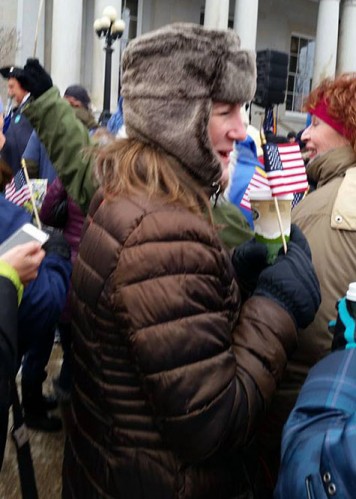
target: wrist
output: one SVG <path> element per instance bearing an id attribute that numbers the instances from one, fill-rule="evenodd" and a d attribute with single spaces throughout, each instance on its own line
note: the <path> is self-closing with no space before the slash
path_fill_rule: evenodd
<path id="1" fill-rule="evenodd" d="M 271 285 L 270 287 L 257 286 L 255 291 L 253 294 L 256 296 L 261 296 L 268 299 L 272 301 L 278 305 L 286 311 L 293 321 L 296 327 L 298 328 L 300 327 L 296 318 L 296 315 L 293 306 L 293 304 L 289 298 L 290 297 L 286 294 L 276 286 Z"/>

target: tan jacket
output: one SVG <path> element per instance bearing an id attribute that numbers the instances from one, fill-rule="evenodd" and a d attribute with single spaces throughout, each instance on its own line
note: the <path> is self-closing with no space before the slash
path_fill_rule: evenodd
<path id="1" fill-rule="evenodd" d="M 73 276 L 74 302 L 73 329 L 73 418 L 64 463 L 63 497 L 83 498 L 111 497 L 116 499 L 227 498 L 237 494 L 242 472 L 241 452 L 250 438 L 258 416 L 273 392 L 286 364 L 287 356 L 295 347 L 296 333 L 293 319 L 277 304 L 263 297 L 250 297 L 239 314 L 239 294 L 228 255 L 212 227 L 203 219 L 178 206 L 169 206 L 142 198 L 103 201 L 98 193 L 92 202 Z"/>
<path id="2" fill-rule="evenodd" d="M 317 188 L 306 197 L 292 212 L 292 221 L 300 227 L 307 238 L 311 249 L 314 266 L 320 283 L 322 299 L 320 307 L 312 324 L 300 332 L 298 347 L 289 362 L 280 386 L 273 399 L 263 430 L 261 440 L 263 449 L 268 448 L 266 461 L 270 463 L 274 461 L 278 467 L 279 455 L 279 447 L 282 429 L 290 411 L 294 405 L 300 389 L 311 366 L 330 352 L 332 337 L 328 330 L 328 322 L 336 317 L 336 301 L 345 294 L 349 282 L 356 281 L 356 156 L 351 146 L 345 146 L 331 151 L 315 159 L 308 168 L 308 176 Z"/>
<path id="3" fill-rule="evenodd" d="M 293 212 L 293 220 L 303 231 L 311 247 L 313 261 L 320 284 L 322 296 L 322 301 L 313 323 L 305 330 L 301 332 L 299 346 L 293 357 L 293 361 L 305 366 L 305 375 L 307 370 L 330 351 L 331 341 L 331 336 L 328 330 L 328 322 L 336 317 L 336 300 L 345 295 L 349 282 L 356 281 L 356 154 L 350 146 L 336 149 L 313 161 L 308 169 L 308 174 L 317 184 L 317 189 L 306 198 Z M 294 362 L 289 366 L 292 373 Z"/>

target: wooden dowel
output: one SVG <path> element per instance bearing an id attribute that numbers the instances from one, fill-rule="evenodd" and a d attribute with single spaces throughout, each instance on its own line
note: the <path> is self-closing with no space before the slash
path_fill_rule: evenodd
<path id="1" fill-rule="evenodd" d="M 283 226 L 282 222 L 279 208 L 278 201 L 277 197 L 274 197 L 274 201 L 276 210 L 279 227 L 280 228 L 283 245 L 284 251 L 286 255 L 287 252 L 287 246 L 283 228 Z"/>

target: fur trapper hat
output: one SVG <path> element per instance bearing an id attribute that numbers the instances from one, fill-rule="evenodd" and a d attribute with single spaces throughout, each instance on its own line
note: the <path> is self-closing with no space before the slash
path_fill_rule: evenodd
<path id="1" fill-rule="evenodd" d="M 130 42 L 123 55 L 122 65 L 123 73 L 122 87 L 124 118 L 127 135 L 158 146 L 179 160 L 194 178 L 205 187 L 209 187 L 219 180 L 221 173 L 220 163 L 213 151 L 208 135 L 208 124 L 213 102 L 242 103 L 251 100 L 255 92 L 256 78 L 255 53 L 239 49 L 240 43 L 238 35 L 233 30 L 214 30 L 190 23 L 175 23 L 139 37 Z"/>

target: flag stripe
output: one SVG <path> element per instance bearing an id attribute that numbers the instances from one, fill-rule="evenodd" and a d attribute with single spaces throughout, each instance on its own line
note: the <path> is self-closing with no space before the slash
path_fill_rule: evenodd
<path id="1" fill-rule="evenodd" d="M 277 195 L 282 195 L 292 193 L 304 192 L 307 188 L 305 184 L 306 183 L 301 183 L 297 184 L 293 184 L 293 186 L 291 186 L 287 188 L 285 185 L 273 188 L 274 193 L 275 197 Z"/>
<path id="2" fill-rule="evenodd" d="M 251 190 L 265 189 L 269 187 L 269 182 L 266 173 L 262 169 L 258 167 L 255 172 L 251 179 L 249 184 L 245 191 L 245 192 L 240 202 L 240 206 L 246 209 L 251 211 L 251 206 L 249 198 L 249 194 Z"/>
<path id="3" fill-rule="evenodd" d="M 284 169 L 287 169 L 295 167 L 301 167 L 305 168 L 305 165 L 303 160 L 301 158 L 300 160 L 286 161 L 282 161 Z"/>
<path id="4" fill-rule="evenodd" d="M 285 160 L 286 161 L 300 160 L 301 158 L 300 152 L 298 153 L 290 153 L 286 154 L 284 153 L 280 153 L 280 157 L 283 164 L 284 164 Z"/>
<path id="5" fill-rule="evenodd" d="M 307 182 L 305 179 L 305 175 L 293 175 L 295 176 L 283 177 L 282 178 L 282 183 L 280 178 L 271 178 L 269 183 L 270 187 L 281 185 L 281 183 L 285 184 L 291 184 L 299 182 L 302 182 L 307 184 Z"/>
<path id="6" fill-rule="evenodd" d="M 278 148 L 281 154 L 288 153 L 300 153 L 300 148 L 298 144 L 278 144 Z"/>
<path id="7" fill-rule="evenodd" d="M 299 167 L 292 170 L 282 170 L 272 171 L 268 173 L 268 178 L 270 182 L 271 180 L 275 179 L 284 179 L 290 177 L 292 177 L 298 175 L 303 175 L 305 179 L 305 167 L 303 166 L 304 167 Z"/>
<path id="8" fill-rule="evenodd" d="M 240 206 L 244 207 L 246 209 L 251 211 L 251 205 L 249 200 L 244 198 L 246 197 L 244 196 L 241 201 L 240 204 Z"/>

